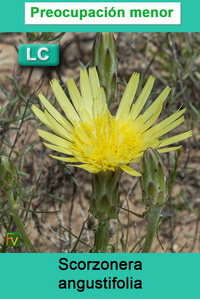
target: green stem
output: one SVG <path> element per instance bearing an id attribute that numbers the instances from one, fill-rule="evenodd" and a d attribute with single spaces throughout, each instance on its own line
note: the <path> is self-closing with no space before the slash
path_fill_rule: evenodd
<path id="1" fill-rule="evenodd" d="M 105 253 L 107 252 L 109 239 L 109 221 L 104 222 L 100 221 L 99 221 L 97 225 L 97 226 L 94 227 L 95 240 L 94 245 L 94 252 Z"/>
<path id="2" fill-rule="evenodd" d="M 159 207 L 150 207 L 149 210 L 148 219 L 147 232 L 145 241 L 144 246 L 142 252 L 145 253 L 149 253 L 150 250 L 153 243 L 154 237 L 155 236 L 158 225 L 159 220 L 161 213 L 161 208 Z"/>
<path id="3" fill-rule="evenodd" d="M 18 214 L 16 209 L 16 205 L 14 200 L 13 193 L 14 192 L 11 191 L 7 192 L 7 197 L 11 214 L 13 217 L 14 221 L 21 236 L 27 246 L 31 251 L 31 252 L 35 253 L 37 252 L 30 240 L 28 236 L 25 231 L 24 226 Z"/>

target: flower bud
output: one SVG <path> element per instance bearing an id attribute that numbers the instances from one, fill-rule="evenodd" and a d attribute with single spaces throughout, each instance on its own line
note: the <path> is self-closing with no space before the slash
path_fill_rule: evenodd
<path id="1" fill-rule="evenodd" d="M 109 104 L 115 101 L 117 96 L 117 69 L 118 65 L 116 49 L 116 43 L 112 33 L 104 32 L 106 33 L 97 33 L 96 38 L 94 42 L 92 53 L 92 66 L 95 66 L 97 70 L 99 76 L 100 82 L 100 84 L 104 89 L 106 95 L 107 103 Z"/>
<path id="2" fill-rule="evenodd" d="M 17 185 L 17 173 L 14 165 L 10 158 L 9 158 L 5 156 L 0 156 L 0 190 L 3 192 L 7 192 Z"/>
<path id="3" fill-rule="evenodd" d="M 140 179 L 140 183 L 142 191 L 142 199 L 144 203 L 147 207 L 163 207 L 165 204 L 167 200 L 167 194 L 166 175 L 165 175 L 163 162 L 158 152 L 152 148 L 148 148 L 144 153 L 141 164 L 141 173 L 142 175 Z"/>

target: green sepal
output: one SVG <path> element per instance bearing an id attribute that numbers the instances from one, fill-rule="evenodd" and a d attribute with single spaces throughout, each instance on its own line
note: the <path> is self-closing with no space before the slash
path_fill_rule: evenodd
<path id="1" fill-rule="evenodd" d="M 102 171 L 96 174 L 93 174 L 93 182 L 92 186 L 93 186 L 92 198 L 90 206 L 90 211 L 97 220 L 105 222 L 111 219 L 116 218 L 119 212 L 119 199 L 118 188 L 119 182 L 122 172 L 123 171 L 119 170 L 115 172 L 109 171 L 104 172 Z"/>

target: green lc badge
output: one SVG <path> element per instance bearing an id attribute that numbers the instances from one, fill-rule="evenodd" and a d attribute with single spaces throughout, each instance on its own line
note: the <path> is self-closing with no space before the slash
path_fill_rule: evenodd
<path id="1" fill-rule="evenodd" d="M 18 61 L 19 65 L 24 66 L 57 66 L 59 63 L 59 46 L 56 44 L 23 44 L 18 47 L 19 51 Z"/>

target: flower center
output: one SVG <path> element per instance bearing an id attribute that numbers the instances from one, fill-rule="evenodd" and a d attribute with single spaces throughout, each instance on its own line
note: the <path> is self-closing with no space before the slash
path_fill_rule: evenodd
<path id="1" fill-rule="evenodd" d="M 133 123 L 125 122 L 121 120 L 116 120 L 107 110 L 106 113 L 102 115 L 98 115 L 96 119 L 89 122 L 82 122 L 79 126 L 75 127 L 74 136 L 73 148 L 74 152 L 74 156 L 78 158 L 80 162 L 89 164 L 95 166 L 103 171 L 110 170 L 114 171 L 116 167 L 130 163 L 134 158 L 139 151 L 139 135 L 135 131 Z"/>

